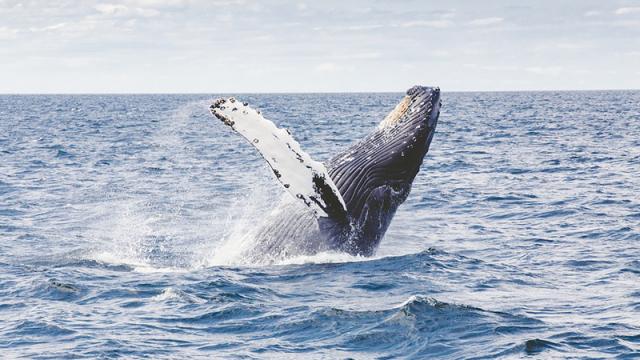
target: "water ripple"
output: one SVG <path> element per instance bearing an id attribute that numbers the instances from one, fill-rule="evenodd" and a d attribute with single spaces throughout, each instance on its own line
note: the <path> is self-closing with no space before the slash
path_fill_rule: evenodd
<path id="1" fill-rule="evenodd" d="M 443 93 L 443 108 L 436 136 L 406 203 L 400 207 L 376 256 L 367 258 L 331 253 L 289 259 L 273 266 L 255 266 L 238 256 L 265 215 L 281 198 L 282 192 L 256 151 L 208 115 L 209 95 L 84 95 L 0 96 L 0 346 L 6 358 L 383 358 L 637 358 L 640 353 L 640 245 L 640 200 L 638 196 L 640 159 L 640 92 L 595 92 Z M 288 128 L 313 157 L 323 161 L 364 135 L 394 106 L 401 94 L 247 94 L 240 96 L 279 124 Z"/>

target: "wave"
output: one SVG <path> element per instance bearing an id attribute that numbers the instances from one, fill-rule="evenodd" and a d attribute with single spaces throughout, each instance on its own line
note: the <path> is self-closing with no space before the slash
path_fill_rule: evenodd
<path id="1" fill-rule="evenodd" d="M 459 357 L 468 357 L 475 353 L 486 353 L 485 342 L 508 323 L 513 330 L 501 333 L 503 341 L 498 341 L 496 352 L 506 351 L 520 344 L 519 338 L 524 335 L 534 333 L 542 327 L 542 323 L 529 318 L 488 311 L 476 307 L 444 302 L 428 296 L 415 295 L 395 307 L 373 310 L 349 310 L 332 307 L 316 310 L 293 321 L 289 317 L 286 322 L 275 320 L 273 337 L 293 343 L 304 341 L 318 348 L 327 350 L 362 351 L 379 354 L 385 354 L 390 357 L 426 357 L 431 358 L 440 356 Z"/>

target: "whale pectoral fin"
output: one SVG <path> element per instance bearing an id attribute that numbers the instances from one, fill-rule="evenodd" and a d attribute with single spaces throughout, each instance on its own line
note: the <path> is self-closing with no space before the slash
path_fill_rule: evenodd
<path id="1" fill-rule="evenodd" d="M 286 191 L 303 203 L 315 213 L 316 217 L 327 217 L 341 221 L 347 220 L 347 210 L 343 199 L 325 167 L 321 162 L 314 161 L 307 153 L 302 150 L 299 144 L 286 129 L 279 128 L 245 103 L 230 98 L 216 100 L 210 107 L 212 114 L 241 135 L 255 147 L 267 162 L 278 180 L 284 187 Z"/>

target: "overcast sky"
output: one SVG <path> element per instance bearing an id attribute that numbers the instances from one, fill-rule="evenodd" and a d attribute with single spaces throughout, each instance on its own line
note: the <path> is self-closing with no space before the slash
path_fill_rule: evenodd
<path id="1" fill-rule="evenodd" d="M 215 92 L 402 91 L 414 84 L 438 85 L 445 90 L 611 89 L 640 88 L 640 0 L 448 1 L 377 1 L 129 0 L 64 0 L 56 1 L 0 0 L 0 93 Z"/>

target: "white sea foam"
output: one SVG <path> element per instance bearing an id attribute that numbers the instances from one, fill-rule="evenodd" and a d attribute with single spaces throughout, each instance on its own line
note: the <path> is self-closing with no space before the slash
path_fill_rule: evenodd
<path id="1" fill-rule="evenodd" d="M 141 169 L 131 169 L 132 174 L 122 173 L 117 175 L 124 178 L 115 190 L 109 188 L 102 190 L 103 201 L 86 205 L 86 217 L 91 225 L 85 235 L 92 241 L 92 248 L 86 253 L 88 258 L 102 262 L 128 265 L 141 272 L 185 271 L 198 265 L 196 252 L 204 243 L 217 242 L 222 225 L 217 221 L 218 213 L 205 211 L 189 213 L 186 204 L 202 198 L 201 190 L 192 183 L 188 173 L 164 179 L 161 173 L 140 177 L 146 162 L 169 168 L 174 167 L 188 168 L 198 159 L 193 148 L 188 147 L 187 135 L 194 123 L 190 119 L 198 112 L 206 114 L 206 102 L 196 101 L 184 105 L 159 122 L 149 142 L 154 145 L 137 155 L 141 160 Z M 157 159 L 166 158 L 164 162 Z"/>
<path id="2" fill-rule="evenodd" d="M 198 259 L 198 265 L 207 267 L 214 266 L 242 265 L 247 262 L 243 257 L 243 253 L 255 245 L 255 235 L 260 226 L 269 213 L 269 204 L 273 202 L 273 195 L 258 188 L 254 188 L 249 194 L 238 196 L 235 200 L 233 205 L 229 207 L 222 228 L 222 237 L 217 241 L 208 243 L 205 246 L 204 256 Z"/>
<path id="3" fill-rule="evenodd" d="M 259 170 L 247 176 L 240 174 L 235 178 L 227 180 L 239 188 L 235 191 L 224 191 L 210 196 L 211 184 L 194 183 L 189 173 L 164 180 L 162 172 L 140 178 L 139 172 L 124 180 L 125 191 L 104 191 L 104 201 L 88 205 L 86 210 L 92 225 L 86 235 L 94 244 L 85 256 L 91 259 L 107 263 L 129 265 L 137 272 L 177 272 L 215 266 L 256 266 L 242 255 L 255 246 L 256 233 L 264 222 L 274 215 L 282 202 L 297 201 L 282 190 L 266 167 L 260 162 L 263 171 Z M 166 157 L 167 161 L 159 162 L 159 166 L 188 168 L 199 160 L 197 149 L 190 148 L 188 138 L 194 124 L 193 118 L 205 118 L 210 122 L 209 127 L 219 126 L 207 111 L 208 101 L 196 101 L 184 105 L 157 123 L 156 132 L 151 135 L 150 143 L 154 146 L 137 156 L 153 163 L 159 158 Z M 368 260 L 367 258 L 334 252 L 328 252 L 310 256 L 299 256 L 276 262 L 277 265 L 313 263 L 338 263 Z M 212 172 L 210 163 L 204 163 L 199 170 L 202 174 Z M 213 204 L 201 207 L 208 197 Z M 234 143 L 242 140 L 234 136 L 228 140 Z"/>
<path id="4" fill-rule="evenodd" d="M 159 302 L 183 302 L 188 303 L 203 304 L 207 302 L 206 300 L 193 295 L 187 293 L 179 289 L 172 287 L 170 287 L 163 290 L 163 292 L 153 297 L 152 300 Z"/>
<path id="5" fill-rule="evenodd" d="M 284 259 L 276 263 L 278 265 L 289 265 L 312 264 L 335 263 L 345 263 L 367 261 L 376 259 L 371 257 L 356 256 L 341 252 L 322 252 L 312 255 L 306 255 L 293 257 Z"/>

